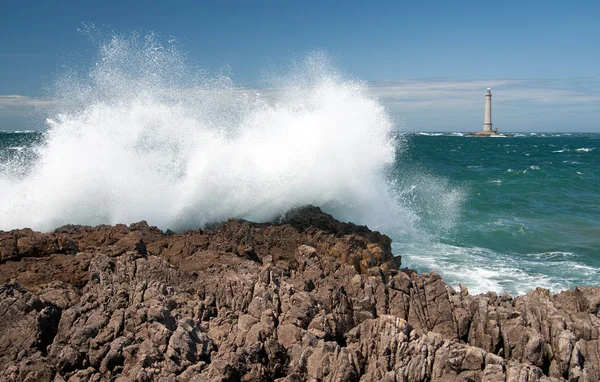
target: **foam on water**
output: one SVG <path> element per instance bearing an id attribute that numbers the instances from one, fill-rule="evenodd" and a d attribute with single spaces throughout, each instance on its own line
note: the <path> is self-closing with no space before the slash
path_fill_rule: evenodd
<path id="1" fill-rule="evenodd" d="M 229 77 L 219 73 L 209 76 L 190 65 L 174 46 L 160 44 L 155 35 L 114 36 L 100 46 L 97 59 L 89 69 L 69 72 L 56 82 L 54 98 L 56 107 L 48 119 L 44 143 L 36 148 L 38 160 L 27 175 L 11 176 L 8 170 L 0 179 L 0 229 L 30 227 L 39 230 L 48 230 L 64 224 L 128 223 L 143 220 L 163 228 L 179 229 L 200 227 L 207 223 L 235 217 L 261 221 L 270 220 L 290 208 L 307 204 L 319 205 L 338 218 L 368 225 L 372 228 L 399 234 L 413 231 L 417 216 L 401 203 L 386 175 L 402 142 L 391 134 L 393 123 L 383 107 L 368 95 L 363 83 L 342 77 L 321 53 L 312 54 L 275 82 L 286 86 L 259 92 L 236 88 Z"/>
<path id="2" fill-rule="evenodd" d="M 418 132 L 418 135 L 427 136 L 442 136 L 445 134 L 443 133 L 436 133 L 422 132 Z"/>
<path id="3" fill-rule="evenodd" d="M 568 252 L 549 252 L 520 255 L 512 253 L 498 253 L 486 248 L 474 247 L 462 247 L 439 243 L 416 243 L 408 244 L 394 243 L 394 250 L 402 254 L 402 265 L 422 271 L 428 271 L 434 269 L 441 274 L 445 281 L 457 289 L 460 282 L 468 286 L 472 294 L 485 293 L 489 291 L 494 291 L 498 293 L 507 292 L 514 294 L 523 294 L 537 287 L 547 288 L 554 292 L 567 289 L 573 285 L 581 285 L 582 278 L 593 280 L 600 275 L 600 269 L 579 263 L 576 254 Z"/>

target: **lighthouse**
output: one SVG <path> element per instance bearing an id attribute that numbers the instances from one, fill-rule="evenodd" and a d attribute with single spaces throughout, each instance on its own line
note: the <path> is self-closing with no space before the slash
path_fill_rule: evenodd
<path id="1" fill-rule="evenodd" d="M 487 133 L 492 133 L 491 111 L 491 98 L 492 96 L 491 89 L 487 87 L 487 91 L 485 95 L 485 101 L 484 120 L 482 132 Z"/>
<path id="2" fill-rule="evenodd" d="M 492 129 L 491 112 L 491 100 L 492 94 L 490 88 L 487 88 L 485 95 L 484 121 L 482 130 L 478 132 L 465 134 L 466 136 L 487 137 L 493 136 L 494 137 L 503 137 L 512 136 L 509 134 L 504 134 L 498 133 L 498 129 Z"/>

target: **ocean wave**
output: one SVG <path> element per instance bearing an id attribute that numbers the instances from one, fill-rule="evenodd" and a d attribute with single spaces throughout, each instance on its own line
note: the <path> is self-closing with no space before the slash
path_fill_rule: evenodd
<path id="1" fill-rule="evenodd" d="M 418 216 L 402 202 L 388 175 L 403 144 L 402 137 L 393 138 L 394 126 L 384 107 L 371 97 L 365 84 L 342 76 L 321 52 L 310 54 L 285 74 L 272 79 L 273 86 L 260 92 L 237 88 L 226 74 L 201 76 L 174 46 L 161 44 L 155 35 L 111 36 L 99 46 L 99 54 L 86 70 L 69 72 L 57 79 L 54 89 L 56 102 L 47 121 L 45 141 L 36 148 L 39 158 L 29 173 L 18 179 L 0 178 L 0 229 L 30 227 L 39 230 L 48 230 L 67 223 L 92 225 L 136 222 L 143 220 L 164 229 L 194 228 L 231 218 L 243 218 L 256 221 L 271 220 L 288 209 L 307 204 L 317 205 L 341 220 L 365 224 L 394 236 L 413 231 Z"/>
<path id="2" fill-rule="evenodd" d="M 418 135 L 427 136 L 442 136 L 445 134 L 443 133 L 436 133 L 422 132 L 418 132 Z"/>
<path id="3" fill-rule="evenodd" d="M 0 134 L 24 134 L 35 133 L 39 133 L 39 131 L 31 130 L 0 130 Z"/>
<path id="4" fill-rule="evenodd" d="M 529 256 L 542 260 L 547 260 L 551 259 L 552 260 L 559 259 L 561 260 L 567 258 L 571 258 L 578 257 L 579 255 L 575 253 L 571 252 L 557 251 L 549 251 L 551 252 L 547 252 L 531 253 Z"/>
<path id="5" fill-rule="evenodd" d="M 394 244 L 395 251 L 402 254 L 402 262 L 404 266 L 425 272 L 434 269 L 441 274 L 445 281 L 454 288 L 458 288 L 458 282 L 466 285 L 472 294 L 486 293 L 491 290 L 500 293 L 506 292 L 516 295 L 524 294 L 537 287 L 542 287 L 557 290 L 566 289 L 568 284 L 556 281 L 552 278 L 542 273 L 526 271 L 521 267 L 511 261 L 510 257 L 485 248 L 475 247 L 462 247 L 439 243 L 421 243 L 410 247 Z M 435 256 L 429 255 L 436 252 Z"/>
<path id="6" fill-rule="evenodd" d="M 435 242 L 428 243 L 393 243 L 393 251 L 402 255 L 403 266 L 421 271 L 427 271 L 434 269 L 441 274 L 445 281 L 457 289 L 458 283 L 462 282 L 467 286 L 472 294 L 485 293 L 489 291 L 500 293 L 507 292 L 513 295 L 522 295 L 535 288 L 542 287 L 557 292 L 585 284 L 587 280 L 592 280 L 600 275 L 600 268 L 582 264 L 576 254 L 569 252 L 552 252 L 534 253 L 523 255 L 496 252 L 487 248 L 475 247 L 464 247 Z"/>

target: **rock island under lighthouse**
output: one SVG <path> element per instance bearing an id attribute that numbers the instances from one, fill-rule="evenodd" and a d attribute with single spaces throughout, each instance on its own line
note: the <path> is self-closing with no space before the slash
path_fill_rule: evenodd
<path id="1" fill-rule="evenodd" d="M 501 136 L 503 137 L 507 135 L 498 133 L 498 128 L 492 130 L 491 111 L 491 99 L 492 95 L 490 87 L 488 88 L 485 97 L 484 121 L 482 130 L 478 132 L 474 133 L 466 134 L 469 136 Z"/>

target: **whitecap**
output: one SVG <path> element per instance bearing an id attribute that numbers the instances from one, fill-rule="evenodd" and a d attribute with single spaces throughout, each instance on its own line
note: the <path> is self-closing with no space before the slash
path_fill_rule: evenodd
<path id="1" fill-rule="evenodd" d="M 458 283 L 464 283 L 469 289 L 471 294 L 485 293 L 492 291 L 499 293 L 507 292 L 514 295 L 524 294 L 537 287 L 544 287 L 556 292 L 569 287 L 569 282 L 550 277 L 539 272 L 526 271 L 509 255 L 495 252 L 489 249 L 478 247 L 462 247 L 439 243 L 393 243 L 393 252 L 402 255 L 402 262 L 403 266 L 424 272 L 433 269 L 439 273 L 449 285 L 458 290 Z"/>
<path id="2" fill-rule="evenodd" d="M 38 131 L 30 130 L 0 130 L 0 133 L 11 134 L 23 134 L 34 133 L 38 133 Z"/>

